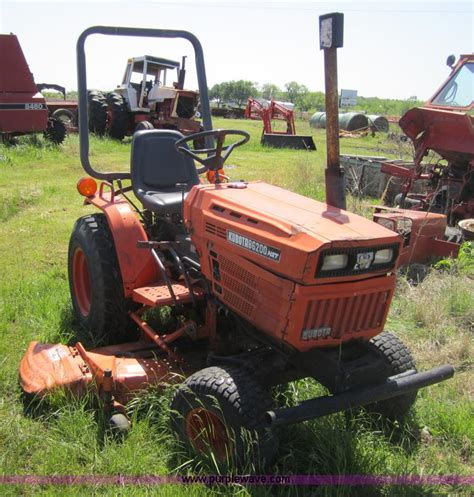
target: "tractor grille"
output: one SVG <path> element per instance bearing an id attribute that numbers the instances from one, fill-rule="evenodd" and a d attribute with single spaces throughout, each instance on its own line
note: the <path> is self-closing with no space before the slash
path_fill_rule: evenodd
<path id="1" fill-rule="evenodd" d="M 258 279 L 255 275 L 244 269 L 232 261 L 220 255 L 219 260 L 221 279 L 220 283 L 224 289 L 223 300 L 237 309 L 244 314 L 250 317 L 255 310 L 257 297 L 256 290 Z"/>
<path id="2" fill-rule="evenodd" d="M 303 325 L 303 330 L 313 329 L 330 328 L 331 330 L 330 337 L 337 338 L 343 335 L 360 332 L 376 328 L 381 326 L 387 307 L 390 301 L 390 289 L 378 292 L 361 294 L 356 296 L 351 296 L 334 299 L 320 299 L 309 301 Z"/>

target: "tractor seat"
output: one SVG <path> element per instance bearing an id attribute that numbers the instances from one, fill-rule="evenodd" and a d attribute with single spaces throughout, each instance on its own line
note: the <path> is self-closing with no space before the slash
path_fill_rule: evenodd
<path id="1" fill-rule="evenodd" d="M 185 196 L 193 186 L 199 184 L 199 179 L 194 162 L 191 158 L 183 155 L 175 149 L 175 142 L 184 137 L 180 132 L 172 130 L 142 130 L 134 133 L 132 145 L 131 160 L 131 175 L 133 190 L 136 196 L 142 203 L 144 207 L 159 215 L 168 217 L 176 213 L 180 214 L 182 209 L 182 188 L 175 185 L 179 183 L 187 185 L 185 189 Z"/>

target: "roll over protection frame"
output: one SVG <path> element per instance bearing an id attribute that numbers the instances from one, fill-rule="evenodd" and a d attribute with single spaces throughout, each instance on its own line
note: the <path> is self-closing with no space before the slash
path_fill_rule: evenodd
<path id="1" fill-rule="evenodd" d="M 189 41 L 194 48 L 196 69 L 200 96 L 201 111 L 204 130 L 212 130 L 212 123 L 203 52 L 201 44 L 197 37 L 190 32 L 179 30 L 151 29 L 102 26 L 94 26 L 87 29 L 79 36 L 76 47 L 77 55 L 79 129 L 80 147 L 80 155 L 81 163 L 86 173 L 97 179 L 108 181 L 123 179 L 130 179 L 130 173 L 122 172 L 98 172 L 91 164 L 89 158 L 88 102 L 85 46 L 85 42 L 88 36 L 96 34 L 119 36 L 165 38 L 182 38 Z M 210 137 L 206 142 L 207 149 L 214 147 Z"/>

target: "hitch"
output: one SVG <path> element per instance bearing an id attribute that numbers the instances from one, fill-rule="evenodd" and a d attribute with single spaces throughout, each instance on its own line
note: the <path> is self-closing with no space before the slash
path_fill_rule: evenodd
<path id="1" fill-rule="evenodd" d="M 383 384 L 360 388 L 332 396 L 323 396 L 305 401 L 294 407 L 278 409 L 266 412 L 266 423 L 272 427 L 297 423 L 358 407 L 395 397 L 451 378 L 454 374 L 454 368 L 450 365 L 444 365 L 424 372 L 415 373 L 414 369 L 395 376 L 389 377 Z"/>

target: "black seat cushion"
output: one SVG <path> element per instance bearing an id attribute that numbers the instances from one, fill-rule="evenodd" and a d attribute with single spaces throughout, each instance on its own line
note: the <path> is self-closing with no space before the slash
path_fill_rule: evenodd
<path id="1" fill-rule="evenodd" d="M 193 185 L 199 184 L 199 179 L 194 162 L 191 158 L 183 155 L 175 149 L 175 142 L 184 136 L 176 130 L 142 130 L 135 133 L 133 137 L 131 157 L 131 174 L 134 193 L 142 203 L 145 208 L 164 216 L 182 212 L 182 189 L 175 184 L 186 184 L 185 192 L 189 192 Z"/>

